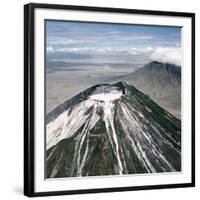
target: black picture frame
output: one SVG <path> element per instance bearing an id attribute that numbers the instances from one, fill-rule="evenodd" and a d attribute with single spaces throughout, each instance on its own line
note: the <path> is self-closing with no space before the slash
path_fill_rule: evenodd
<path id="1" fill-rule="evenodd" d="M 41 4 L 31 3 L 24 6 L 24 195 L 31 197 L 41 196 L 64 195 L 81 194 L 88 193 L 111 192 L 131 191 L 136 190 L 163 189 L 161 188 L 172 188 L 195 187 L 195 13 L 175 12 L 158 11 L 127 9 L 115 8 L 95 7 L 79 6 L 67 5 L 45 4 Z M 50 9 L 67 10 L 92 11 L 98 12 L 117 13 L 140 14 L 144 15 L 169 16 L 176 16 L 187 17 L 191 18 L 192 22 L 192 29 L 191 27 L 192 39 L 191 43 L 192 45 L 192 64 L 191 62 L 192 70 L 192 128 L 191 132 L 192 142 L 192 150 L 191 175 L 192 179 L 191 183 L 172 184 L 162 185 L 149 185 L 128 187 L 106 188 L 91 189 L 77 190 L 57 191 L 49 192 L 50 191 L 42 192 L 35 192 L 34 169 L 34 147 L 35 115 L 35 109 L 34 104 L 35 94 L 34 90 L 35 88 L 34 83 L 35 85 L 34 52 L 34 47 L 35 27 L 34 29 L 35 17 L 34 12 L 36 8 Z"/>

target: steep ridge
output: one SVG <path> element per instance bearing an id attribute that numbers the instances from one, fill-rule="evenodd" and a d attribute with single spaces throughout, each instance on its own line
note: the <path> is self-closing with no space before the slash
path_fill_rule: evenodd
<path id="1" fill-rule="evenodd" d="M 121 78 L 121 79 L 129 84 L 134 86 L 138 89 L 144 93 L 148 95 L 157 103 L 165 109 L 167 110 L 175 116 L 180 119 L 181 117 L 181 67 L 177 66 L 173 64 L 157 62 L 156 60 L 145 65 L 141 68 L 136 71 L 122 77 Z"/>
<path id="2" fill-rule="evenodd" d="M 47 151 L 47 178 L 86 176 L 113 175 L 132 174 L 181 171 L 181 124 L 179 120 L 158 105 L 148 97 L 134 87 L 122 82 L 112 85 L 105 84 L 95 86 L 78 95 L 69 103 L 68 101 L 50 113 L 47 117 L 47 139 L 46 143 Z M 64 105 L 68 105 L 64 109 Z"/>

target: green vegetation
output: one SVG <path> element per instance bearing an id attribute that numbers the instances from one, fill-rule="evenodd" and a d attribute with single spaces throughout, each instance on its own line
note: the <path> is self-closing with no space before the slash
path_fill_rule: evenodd
<path id="1" fill-rule="evenodd" d="M 150 162 L 156 172 L 170 171 L 172 170 L 171 166 L 177 171 L 181 171 L 181 121 L 176 118 L 159 106 L 146 95 L 141 92 L 134 87 L 130 86 L 123 82 L 118 82 L 118 83 L 112 85 L 126 90 L 126 93 L 119 99 L 115 100 L 115 109 L 113 114 L 115 131 L 119 148 L 119 155 L 122 162 L 124 174 L 146 173 L 150 170 L 151 171 L 150 167 L 147 169 L 144 164 Z M 113 138 L 113 134 L 109 134 L 106 129 L 103 108 L 99 107 L 96 112 L 99 118 L 94 127 L 87 132 L 83 134 L 84 126 L 87 126 L 87 121 L 83 125 L 72 137 L 63 140 L 47 151 L 47 177 L 73 177 L 79 175 L 81 162 L 85 161 L 81 169 L 81 176 L 88 176 L 114 175 L 119 173 L 119 165 L 116 154 L 116 146 Z M 132 116 L 128 120 L 121 108 L 121 103 L 127 106 Z M 87 99 L 91 92 L 92 91 L 82 92 L 78 102 L 80 102 Z M 92 105 L 85 114 L 90 119 L 94 109 Z M 78 152 L 80 151 L 79 164 L 78 161 Z M 131 119 L 133 124 L 129 124 Z M 74 112 L 72 108 L 70 112 Z M 83 136 L 84 134 L 84 139 L 82 142 Z M 147 162 L 144 160 L 148 158 Z"/>

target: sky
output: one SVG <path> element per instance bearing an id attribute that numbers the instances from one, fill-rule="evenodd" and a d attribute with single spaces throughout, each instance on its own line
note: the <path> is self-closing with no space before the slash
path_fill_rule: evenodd
<path id="1" fill-rule="evenodd" d="M 46 70 L 47 90 L 47 112 L 51 111 L 57 106 L 74 96 L 85 89 L 97 84 L 108 83 L 113 83 L 119 81 L 121 76 L 123 76 L 133 72 L 149 62 L 154 60 L 162 62 L 166 62 L 180 65 L 181 61 L 181 28 L 174 27 L 151 26 L 96 23 L 57 21 L 52 21 L 46 20 L 46 46 L 47 58 L 46 62 L 47 66 Z"/>
<path id="2" fill-rule="evenodd" d="M 144 64 L 149 61 L 154 60 L 181 65 L 181 27 L 175 27 L 153 26 L 137 25 L 111 24 L 78 22 L 56 21 L 46 21 L 46 45 L 48 62 L 55 61 L 61 61 L 73 63 L 94 63 L 98 64 L 105 63 L 115 64 L 114 63 Z"/>

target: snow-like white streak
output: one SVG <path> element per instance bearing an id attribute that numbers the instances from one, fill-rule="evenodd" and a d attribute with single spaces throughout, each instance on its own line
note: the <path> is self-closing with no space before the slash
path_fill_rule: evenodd
<path id="1" fill-rule="evenodd" d="M 91 130 L 98 120 L 97 119 L 96 110 L 98 105 L 96 104 L 95 103 L 93 110 L 92 116 L 90 122 L 89 120 L 87 128 L 83 131 L 85 132 L 83 137 L 82 138 L 79 148 L 78 155 L 77 169 L 78 171 L 77 170 L 77 175 L 80 176 L 82 175 L 82 170 L 85 165 L 86 159 L 88 153 L 89 139 L 89 130 Z M 82 146 L 85 139 L 86 137 L 87 139 L 86 144 L 86 148 L 81 162 L 80 163 L 81 152 Z"/>
<path id="2" fill-rule="evenodd" d="M 123 174 L 123 169 L 122 164 L 119 153 L 119 147 L 117 138 L 114 125 L 114 116 L 113 109 L 114 105 L 113 103 L 109 101 L 105 101 L 104 106 L 104 118 L 106 129 L 108 133 L 108 134 L 112 134 L 112 136 L 115 146 L 115 151 L 119 167 L 119 173 L 120 175 Z M 111 131 L 110 129 L 111 126 Z"/>
<path id="3" fill-rule="evenodd" d="M 52 171 L 51 172 L 50 177 L 55 177 L 56 173 L 57 174 L 59 167 L 60 163 L 63 158 L 64 153 L 62 152 L 59 158 L 56 162 L 55 166 L 54 166 Z"/>
<path id="4" fill-rule="evenodd" d="M 82 176 L 82 170 L 85 165 L 86 159 L 88 152 L 89 141 L 89 137 L 88 137 L 86 143 L 86 148 L 82 159 L 81 164 L 79 162 L 80 166 L 79 164 L 78 169 L 77 175 L 79 176 Z M 87 134 L 88 135 L 88 131 Z"/>
<path id="5" fill-rule="evenodd" d="M 163 160 L 163 161 L 167 166 L 168 164 L 168 167 L 172 170 L 170 171 L 175 171 L 175 170 L 171 165 L 165 158 L 159 150 L 160 149 L 157 149 L 153 143 L 152 139 L 153 140 L 151 136 L 148 135 L 148 137 L 145 131 L 143 131 L 143 134 L 144 136 L 151 145 L 152 150 L 151 150 L 153 154 L 157 157 L 158 157 Z M 174 147 L 173 149 L 177 151 Z"/>
<path id="6" fill-rule="evenodd" d="M 153 154 L 157 157 L 160 157 L 169 167 L 173 172 L 173 167 L 167 162 L 166 161 L 166 160 L 163 155 L 161 157 L 161 152 L 155 147 L 153 139 L 151 135 L 149 134 L 147 135 L 146 131 L 142 129 L 140 125 L 137 123 L 135 123 L 135 125 L 139 131 L 145 138 L 151 146 Z M 128 103 L 128 106 L 130 110 L 132 109 L 130 105 Z M 145 154 L 144 156 L 146 157 Z"/>
<path id="7" fill-rule="evenodd" d="M 167 160 L 164 156 L 155 146 L 152 138 L 151 135 L 147 135 L 145 131 L 143 130 L 142 129 L 139 124 L 136 123 L 136 121 L 135 121 L 135 125 L 139 131 L 146 139 L 151 146 L 152 150 L 152 153 L 157 157 L 158 157 L 163 160 L 164 163 L 169 167 L 171 171 L 175 171 L 175 170 L 172 166 Z M 130 116 L 128 117 L 132 120 L 129 122 L 133 122 L 134 120 L 129 112 L 129 111 L 131 108 L 130 104 L 129 106 L 128 104 L 129 109 L 126 109 L 126 105 L 122 105 L 122 109 L 124 109 L 124 111 L 128 114 L 125 116 Z M 146 154 L 143 154 L 145 153 L 141 151 L 142 153 L 143 158 L 145 158 L 145 161 L 149 164 L 147 165 L 152 167 L 150 167 L 153 171 L 155 170 L 149 161 L 146 156 Z M 151 125 L 154 130 L 164 139 L 164 141 L 168 143 L 167 141 L 153 125 L 153 124 Z M 142 146 L 138 143 L 137 144 L 140 150 L 142 150 Z M 174 147 L 173 149 L 177 151 Z"/>
<path id="8" fill-rule="evenodd" d="M 122 92 L 117 90 L 113 90 L 109 93 L 105 93 L 95 94 L 90 97 L 86 100 L 76 105 L 72 109 L 72 111 L 69 109 L 64 112 L 54 120 L 47 124 L 47 149 L 48 149 L 55 145 L 62 140 L 68 138 L 72 136 L 84 125 L 83 129 L 76 139 L 76 143 L 74 160 L 73 165 L 77 162 L 77 176 L 81 176 L 82 170 L 86 162 L 87 156 L 89 150 L 88 143 L 89 143 L 88 138 L 89 132 L 95 125 L 98 121 L 100 117 L 97 113 L 97 108 L 99 107 L 103 108 L 104 114 L 104 118 L 108 133 L 109 133 L 109 138 L 111 142 L 112 147 L 116 155 L 119 166 L 119 174 L 122 174 L 123 169 L 122 164 L 119 153 L 119 147 L 115 131 L 114 122 L 114 117 L 112 111 L 113 105 L 113 101 L 121 97 Z M 83 153 L 83 145 L 86 140 L 86 146 Z M 87 111 L 93 107 L 92 113 L 92 117 L 90 112 Z"/>
<path id="9" fill-rule="evenodd" d="M 113 142 L 111 134 L 108 134 L 111 132 L 109 122 L 107 119 L 105 122 L 104 120 L 106 131 L 107 131 L 109 140 L 112 148 L 115 154 L 117 155 L 117 153 L 114 145 Z"/>
<path id="10" fill-rule="evenodd" d="M 131 136 L 130 135 L 130 131 L 128 131 L 129 133 L 127 136 L 131 143 L 133 148 L 137 155 L 139 159 L 143 164 L 145 168 L 148 172 L 156 172 L 155 168 L 153 166 L 149 160 L 146 155 L 146 153 L 143 149 L 139 142 L 135 143 Z M 121 103 L 121 108 L 124 114 L 125 118 L 127 121 L 129 125 L 129 127 L 124 127 L 126 125 L 123 122 L 121 123 L 124 128 L 126 131 L 126 129 L 130 129 L 131 126 L 133 131 L 133 132 L 135 135 L 138 131 L 137 131 L 138 127 L 137 121 L 134 119 L 130 113 L 129 109 L 127 108 L 125 104 Z M 139 131 L 141 134 L 142 134 L 142 131 Z"/>
<path id="11" fill-rule="evenodd" d="M 77 176 L 82 176 L 84 167 L 88 160 L 92 151 L 89 144 L 90 130 L 94 127 L 101 117 L 100 113 L 103 109 L 103 119 L 110 143 L 117 160 L 117 170 L 120 175 L 127 172 L 125 158 L 124 160 L 123 147 L 120 148 L 119 138 L 117 136 L 115 124 L 115 116 L 118 121 L 122 129 L 125 129 L 122 132 L 127 139 L 128 142 L 137 156 L 141 164 L 148 173 L 155 172 L 154 163 L 159 161 L 161 165 L 160 167 L 163 171 L 169 169 L 172 171 L 176 171 L 167 159 L 166 155 L 162 153 L 162 149 L 155 142 L 154 137 L 147 133 L 150 127 L 152 131 L 155 130 L 162 144 L 170 145 L 176 152 L 180 153 L 168 140 L 168 138 L 177 143 L 171 136 L 169 132 L 165 131 L 156 121 L 150 121 L 135 107 L 127 102 L 123 104 L 123 101 L 117 101 L 123 94 L 121 90 L 113 90 L 91 95 L 89 98 L 79 103 L 68 109 L 47 125 L 47 149 L 52 147 L 62 140 L 74 136 L 77 131 L 79 132 L 74 139 L 76 141 L 72 166 L 72 175 L 77 168 Z M 57 166 L 53 169 L 52 176 L 57 173 Z M 50 159 L 55 149 L 53 149 L 46 160 Z M 152 110 L 145 106 L 145 107 L 148 112 L 152 112 Z M 162 131 L 166 133 L 167 138 L 162 135 Z M 147 123 L 148 127 L 145 127 Z M 87 175 L 87 171 L 84 175 Z M 148 151 L 150 148 L 151 152 Z"/>
<path id="12" fill-rule="evenodd" d="M 167 160 L 163 154 L 162 156 L 162 153 L 158 150 L 155 148 L 154 149 L 154 153 L 156 153 L 168 166 L 172 171 L 176 171 L 173 167 Z M 171 145 L 170 144 L 160 133 L 152 124 L 152 127 L 160 136 L 165 143 L 171 146 L 171 148 L 179 154 L 181 153 L 175 148 Z"/>
<path id="13" fill-rule="evenodd" d="M 155 122 L 156 125 L 164 132 L 166 136 L 170 139 L 176 144 L 177 144 L 177 141 L 171 137 L 169 133 L 164 129 L 161 127 Z M 160 135 L 161 135 L 161 134 L 160 133 Z"/>
<path id="14" fill-rule="evenodd" d="M 150 113 L 153 111 L 149 108 L 145 106 L 146 110 Z"/>
<path id="15" fill-rule="evenodd" d="M 135 145 L 135 141 L 131 138 L 130 134 L 127 134 L 127 137 L 131 143 L 131 145 L 139 160 L 140 160 L 144 167 L 147 171 L 148 173 L 152 172 L 149 168 L 144 159 L 142 156 L 142 154 L 139 150 L 136 144 Z"/>
<path id="16" fill-rule="evenodd" d="M 54 120 L 47 124 L 47 149 L 48 149 L 55 145 L 60 141 L 66 138 L 70 138 L 78 130 L 79 130 L 82 125 L 86 122 L 89 114 L 88 115 L 84 114 L 87 113 L 88 109 L 89 109 L 94 105 L 94 101 L 88 100 L 87 100 L 80 103 L 73 108 L 72 112 L 70 112 L 70 109 L 69 109 L 64 112 Z"/>
<path id="17" fill-rule="evenodd" d="M 147 164 L 145 159 L 144 158 L 144 153 L 140 152 L 143 151 L 142 148 L 139 148 L 136 143 L 131 136 L 130 130 L 130 126 L 127 126 L 121 118 L 120 120 L 121 124 L 124 130 L 126 131 L 127 135 L 126 135 L 130 142 L 132 147 L 138 158 L 143 165 L 144 167 L 147 171 L 149 173 L 155 170 L 152 165 L 150 168 Z M 124 108 L 122 104 L 121 106 L 123 107 L 121 107 L 123 111 L 124 114 L 126 114 L 125 108 Z M 132 124 L 135 121 L 131 119 L 130 119 Z M 135 132 L 133 127 L 132 126 L 132 131 L 134 131 Z M 126 121 L 127 119 L 128 115 L 127 117 L 126 115 Z M 147 163 L 150 164 L 150 162 Z"/>
<path id="18" fill-rule="evenodd" d="M 82 131 L 78 141 L 77 141 L 79 145 L 78 145 L 77 160 L 77 176 L 80 176 L 80 172 L 81 158 L 81 152 L 82 146 L 84 142 L 85 136 L 86 138 L 88 127 L 89 127 L 89 123 L 90 122 L 86 123 Z"/>
<path id="19" fill-rule="evenodd" d="M 56 149 L 57 148 L 53 148 L 49 155 L 48 156 L 46 160 L 48 161 L 52 156 L 54 153 Z"/>
<path id="20" fill-rule="evenodd" d="M 100 102 L 110 102 L 115 100 L 121 97 L 122 93 L 122 91 L 117 90 L 113 90 L 108 93 L 101 93 L 92 95 L 86 100 L 80 103 L 74 107 L 72 108 L 72 112 L 70 112 L 70 109 L 67 110 L 60 115 L 54 120 L 47 124 L 47 149 L 48 149 L 55 145 L 60 141 L 64 139 L 69 138 L 78 130 L 79 130 L 82 125 L 86 122 L 89 114 L 84 114 L 93 106 L 94 106 Z M 97 118 L 92 121 L 95 125 Z"/>

